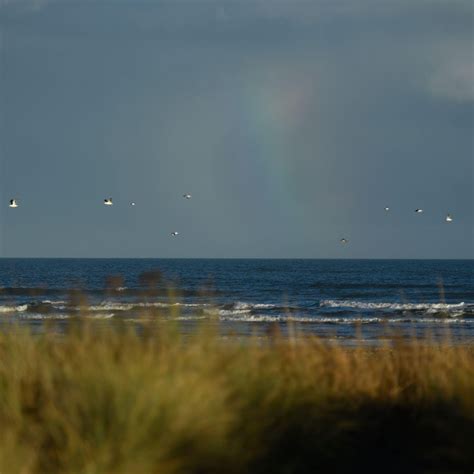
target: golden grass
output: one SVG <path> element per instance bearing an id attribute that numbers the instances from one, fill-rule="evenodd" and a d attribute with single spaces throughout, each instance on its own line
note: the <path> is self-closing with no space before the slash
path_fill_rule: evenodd
<path id="1" fill-rule="evenodd" d="M 174 474 L 203 473 L 247 473 L 386 472 L 471 472 L 474 467 L 474 349 L 464 346 L 426 344 L 414 341 L 376 349 L 349 349 L 306 338 L 288 340 L 275 335 L 266 340 L 224 341 L 210 329 L 199 330 L 195 335 L 183 337 L 173 324 L 148 325 L 137 331 L 125 325 L 98 325 L 92 322 L 77 322 L 62 336 L 50 330 L 39 336 L 18 328 L 0 333 L 0 470 L 1 474 L 56 473 L 118 474 L 141 473 Z"/>

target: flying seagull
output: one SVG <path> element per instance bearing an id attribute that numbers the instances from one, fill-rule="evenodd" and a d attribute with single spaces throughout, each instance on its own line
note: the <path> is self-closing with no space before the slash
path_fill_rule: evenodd
<path id="1" fill-rule="evenodd" d="M 423 213 L 423 209 L 417 208 L 415 211 L 415 213 Z"/>
<path id="2" fill-rule="evenodd" d="M 452 216 L 449 214 L 447 214 L 446 219 L 445 218 L 446 222 L 451 223 L 453 220 Z"/>
<path id="3" fill-rule="evenodd" d="M 130 206 L 134 206 L 137 204 L 134 202 L 130 202 Z"/>
<path id="4" fill-rule="evenodd" d="M 112 206 L 113 204 L 112 198 L 107 198 L 109 199 L 104 199 L 104 205 L 108 206 Z"/>
<path id="5" fill-rule="evenodd" d="M 340 243 L 345 245 L 346 243 L 347 245 L 348 241 L 346 238 L 342 238 L 341 240 L 340 238 Z"/>
<path id="6" fill-rule="evenodd" d="M 9 207 L 12 208 L 17 208 L 18 206 L 17 200 L 15 199 L 11 199 L 9 202 Z"/>
<path id="7" fill-rule="evenodd" d="M 192 195 L 190 194 L 185 194 L 184 193 L 183 198 L 188 199 L 188 200 L 192 198 Z"/>
<path id="8" fill-rule="evenodd" d="M 384 209 L 387 213 L 388 211 L 389 213 L 390 209 L 389 207 L 385 207 Z"/>
<path id="9" fill-rule="evenodd" d="M 171 232 L 171 236 L 175 237 L 179 235 L 179 232 L 175 231 L 173 232 Z"/>

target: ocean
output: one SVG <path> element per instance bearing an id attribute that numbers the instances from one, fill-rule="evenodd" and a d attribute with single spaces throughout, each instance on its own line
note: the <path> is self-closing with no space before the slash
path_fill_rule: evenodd
<path id="1" fill-rule="evenodd" d="M 278 326 L 282 334 L 315 335 L 349 344 L 362 341 L 370 345 L 393 335 L 412 337 L 448 337 L 455 343 L 474 343 L 474 260 L 385 260 L 239 259 L 0 259 L 0 319 L 4 326 L 16 323 L 29 325 L 39 331 L 47 320 L 64 324 L 79 313 L 80 304 L 87 302 L 89 316 L 106 321 L 125 320 L 133 324 L 149 313 L 151 317 L 175 318 L 180 321 L 184 331 L 192 331 L 198 322 L 206 320 L 218 324 L 223 334 L 264 335 Z"/>

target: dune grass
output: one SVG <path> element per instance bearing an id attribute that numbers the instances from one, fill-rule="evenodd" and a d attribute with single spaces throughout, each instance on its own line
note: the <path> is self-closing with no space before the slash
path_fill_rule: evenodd
<path id="1" fill-rule="evenodd" d="M 102 325 L 82 321 L 71 325 L 63 336 L 52 330 L 36 336 L 21 327 L 0 332 L 0 473 L 59 473 L 155 473 L 160 474 L 368 472 L 471 472 L 474 468 L 474 351 L 471 347 L 400 341 L 391 347 L 349 349 L 325 343 L 315 338 L 283 338 L 276 335 L 265 340 L 225 341 L 211 329 L 203 327 L 192 336 L 183 336 L 174 324 L 146 325 L 139 332 L 128 325 Z"/>

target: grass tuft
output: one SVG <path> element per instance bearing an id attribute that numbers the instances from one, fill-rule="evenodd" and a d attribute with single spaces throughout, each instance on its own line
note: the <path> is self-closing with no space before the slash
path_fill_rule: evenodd
<path id="1" fill-rule="evenodd" d="M 91 322 L 78 322 L 61 336 L 51 330 L 35 336 L 23 327 L 0 332 L 0 472 L 9 474 L 48 473 L 126 474 L 139 473 L 176 474 L 357 472 L 471 472 L 474 465 L 474 351 L 471 347 L 409 341 L 375 349 L 345 348 L 313 338 L 282 338 L 277 332 L 267 339 L 224 340 L 212 330 L 201 329 L 191 336 L 182 336 L 175 326 L 149 324 L 138 331 L 126 325 L 102 325 Z"/>

